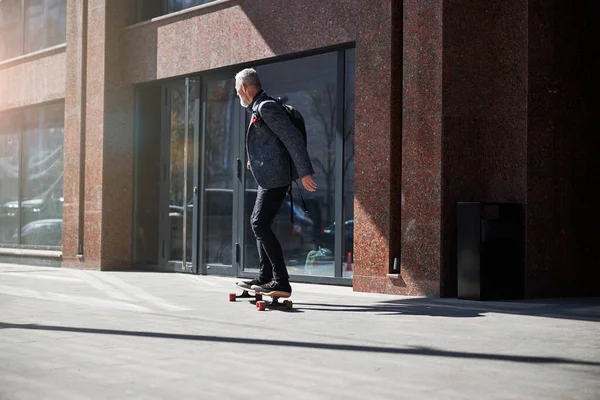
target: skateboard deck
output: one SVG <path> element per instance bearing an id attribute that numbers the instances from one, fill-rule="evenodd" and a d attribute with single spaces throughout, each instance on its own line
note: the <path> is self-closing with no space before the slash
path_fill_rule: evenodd
<path id="1" fill-rule="evenodd" d="M 242 294 L 238 295 L 238 294 L 234 292 L 229 294 L 229 302 L 235 302 L 239 298 L 254 298 L 256 307 L 258 311 L 264 311 L 267 307 L 272 308 L 281 307 L 288 310 L 293 308 L 293 303 L 289 300 L 285 300 L 280 303 L 279 300 L 281 298 L 288 298 L 292 295 L 287 292 L 275 291 L 265 292 L 242 288 L 243 290 Z M 272 301 L 269 303 L 265 302 L 262 298 L 262 296 L 272 297 Z"/>

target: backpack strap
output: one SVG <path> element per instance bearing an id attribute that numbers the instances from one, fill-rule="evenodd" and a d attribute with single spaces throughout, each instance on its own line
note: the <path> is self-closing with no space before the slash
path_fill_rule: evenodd
<path id="1" fill-rule="evenodd" d="M 274 101 L 278 103 L 282 106 L 289 118 L 293 124 L 292 117 L 288 108 L 284 105 L 283 101 L 280 96 L 276 99 L 267 96 L 266 99 L 260 102 L 253 105 L 252 111 L 256 113 L 261 120 L 266 124 L 266 123 L 260 114 L 260 108 L 264 102 L 270 100 Z M 291 182 L 288 188 L 288 193 L 290 197 L 290 220 L 293 225 L 294 222 L 294 217 L 293 208 L 294 206 L 292 190 L 292 186 Z M 305 213 L 308 214 L 308 210 L 300 188 L 297 180 L 293 180 L 298 188 L 298 189 L 303 207 Z M 290 155 L 290 180 L 293 176 L 293 170 L 292 161 Z"/>

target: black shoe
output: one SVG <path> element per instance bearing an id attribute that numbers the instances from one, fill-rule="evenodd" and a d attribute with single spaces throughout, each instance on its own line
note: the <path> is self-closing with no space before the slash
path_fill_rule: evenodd
<path id="1" fill-rule="evenodd" d="M 250 288 L 257 292 L 269 293 L 274 291 L 278 291 L 288 293 L 291 295 L 292 289 L 289 283 L 283 283 L 275 281 L 272 281 L 262 285 L 254 285 Z"/>
<path id="2" fill-rule="evenodd" d="M 251 280 L 241 281 L 236 282 L 236 285 L 242 288 L 247 289 L 251 289 L 253 285 L 263 285 L 269 282 L 269 280 L 262 280 L 258 277 Z"/>

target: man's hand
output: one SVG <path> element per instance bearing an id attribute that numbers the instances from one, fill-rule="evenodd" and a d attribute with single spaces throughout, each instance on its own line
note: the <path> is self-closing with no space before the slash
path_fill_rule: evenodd
<path id="1" fill-rule="evenodd" d="M 249 159 L 247 162 L 247 169 L 250 170 L 251 170 L 251 165 Z"/>
<path id="2" fill-rule="evenodd" d="M 317 187 L 316 183 L 313 179 L 311 175 L 307 175 L 301 178 L 301 180 L 303 185 L 307 191 L 312 192 L 316 191 Z"/>

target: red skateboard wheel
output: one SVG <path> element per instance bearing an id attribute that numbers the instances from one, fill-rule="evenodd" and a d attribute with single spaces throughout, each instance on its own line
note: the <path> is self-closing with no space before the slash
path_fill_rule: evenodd
<path id="1" fill-rule="evenodd" d="M 230 302 L 234 302 L 236 301 L 236 297 L 237 297 L 236 293 L 229 293 L 229 300 Z"/>
<path id="2" fill-rule="evenodd" d="M 266 307 L 266 303 L 263 301 L 257 301 L 256 305 L 259 312 L 260 311 L 265 311 Z"/>
<path id="3" fill-rule="evenodd" d="M 283 304 L 286 310 L 287 308 L 288 310 L 293 308 L 293 302 L 289 300 L 285 300 L 284 299 Z"/>

